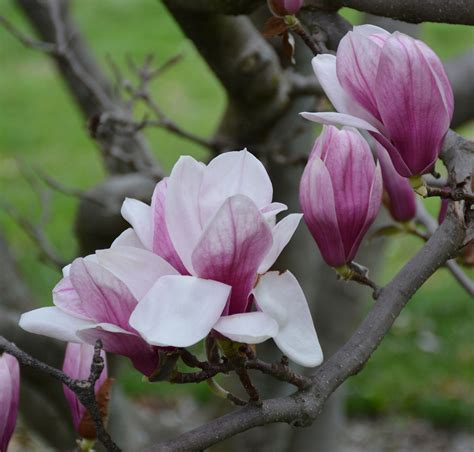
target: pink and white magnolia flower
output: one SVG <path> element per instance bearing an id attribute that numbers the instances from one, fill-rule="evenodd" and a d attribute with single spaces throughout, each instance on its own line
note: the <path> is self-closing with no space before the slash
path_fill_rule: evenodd
<path id="1" fill-rule="evenodd" d="M 54 307 L 46 307 L 27 312 L 21 316 L 20 326 L 27 331 L 51 337 L 68 342 L 93 344 L 100 338 L 105 351 L 122 355 L 129 358 L 137 370 L 148 376 L 154 372 L 158 365 L 158 354 L 156 349 L 143 340 L 139 334 L 129 325 L 129 319 L 138 302 L 139 297 L 144 294 L 141 284 L 150 286 L 162 274 L 165 263 L 152 269 L 144 275 L 139 266 L 134 266 L 129 269 L 128 279 L 133 279 L 136 284 L 131 289 L 104 266 L 100 265 L 95 254 L 84 258 L 76 258 L 71 265 L 63 269 L 64 277 L 53 290 Z M 153 281 L 145 280 L 153 272 Z M 148 265 L 154 265 L 151 260 Z"/>
<path id="2" fill-rule="evenodd" d="M 6 452 L 15 428 L 17 418 L 19 401 L 19 392 L 20 384 L 19 365 L 17 359 L 11 355 L 4 353 L 0 357 L 0 452 Z"/>
<path id="3" fill-rule="evenodd" d="M 300 185 L 300 201 L 306 223 L 315 240 L 326 263 L 335 268 L 343 266 L 352 261 L 368 229 L 375 219 L 381 205 L 382 187 L 382 178 L 379 164 L 376 165 L 368 143 L 356 129 L 346 128 L 339 130 L 333 126 L 324 126 L 322 133 L 316 141 L 303 174 Z"/>
<path id="4" fill-rule="evenodd" d="M 186 347 L 196 343 L 205 337 L 213 330 L 234 341 L 254 344 L 273 338 L 282 351 L 297 363 L 308 366 L 318 365 L 322 359 L 322 354 L 305 297 L 297 281 L 291 273 L 267 273 L 293 234 L 301 218 L 301 214 L 291 214 L 276 224 L 276 215 L 288 207 L 282 204 L 272 202 L 273 188 L 265 168 L 251 153 L 244 151 L 224 153 L 212 160 L 207 166 L 187 156 L 181 157 L 174 167 L 169 178 L 162 180 L 156 187 L 150 206 L 129 198 L 123 203 L 122 214 L 133 227 L 125 231 L 114 243 L 110 249 L 96 253 L 99 261 L 130 286 L 131 282 L 127 274 L 129 267 L 138 265 L 146 275 L 160 258 L 173 268 L 173 273 L 161 276 L 143 297 L 130 318 L 130 324 L 148 343 L 158 346 Z M 267 286 L 280 287 L 278 292 Z"/>
<path id="5" fill-rule="evenodd" d="M 88 344 L 68 343 L 65 354 L 63 366 L 63 372 L 74 379 L 83 380 L 87 380 L 89 376 L 94 353 L 94 346 Z M 78 399 L 75 393 L 65 385 L 63 385 L 63 391 L 72 415 L 74 430 L 83 438 L 94 440 L 96 436 L 95 430 L 85 417 L 87 410 Z M 107 383 L 107 364 L 105 351 L 101 350 L 101 356 L 105 363 L 104 368 L 94 387 L 97 401 L 104 399 L 99 396 L 100 391 L 109 391 L 104 385 Z M 101 411 L 106 412 L 106 407 L 100 406 Z"/>
<path id="6" fill-rule="evenodd" d="M 381 28 L 370 25 L 357 26 L 340 41 L 336 56 L 325 54 L 316 56 L 312 62 L 314 70 L 326 94 L 337 112 L 301 113 L 306 119 L 327 124 L 341 124 L 367 130 L 386 148 L 397 171 L 402 177 L 416 177 L 429 171 L 433 166 L 438 156 L 452 117 L 454 106 L 452 89 L 442 64 L 436 54 L 425 43 L 398 32 L 391 34 Z"/>

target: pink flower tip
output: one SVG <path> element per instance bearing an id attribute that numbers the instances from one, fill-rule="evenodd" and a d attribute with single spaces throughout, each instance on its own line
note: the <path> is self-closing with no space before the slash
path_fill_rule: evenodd
<path id="1" fill-rule="evenodd" d="M 16 423 L 18 411 L 20 379 L 18 362 L 16 358 L 4 352 L 0 357 L 0 451 L 6 451 L 14 431 Z"/>

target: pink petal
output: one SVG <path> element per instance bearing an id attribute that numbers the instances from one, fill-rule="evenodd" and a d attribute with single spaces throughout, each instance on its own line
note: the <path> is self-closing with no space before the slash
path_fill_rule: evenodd
<path id="1" fill-rule="evenodd" d="M 20 379 L 18 362 L 16 358 L 4 352 L 0 357 L 0 451 L 6 451 L 16 425 L 18 411 Z"/>
<path id="2" fill-rule="evenodd" d="M 198 241 L 202 231 L 202 225 L 200 221 L 199 201 L 202 181 L 206 167 L 189 156 L 180 157 L 173 169 L 168 180 L 166 196 L 166 205 L 165 212 L 167 229 L 174 247 L 182 262 L 190 274 L 193 274 L 191 255 Z"/>
<path id="3" fill-rule="evenodd" d="M 355 33 L 369 38 L 375 35 L 383 37 L 386 40 L 389 36 L 390 38 L 390 33 L 384 29 L 380 27 L 374 25 L 368 24 L 362 24 L 364 25 L 354 26 L 353 31 Z"/>
<path id="4" fill-rule="evenodd" d="M 246 311 L 249 295 L 256 280 L 258 267 L 268 252 L 272 244 L 272 233 L 267 223 L 252 200 L 245 195 L 235 195 L 226 200 L 204 232 L 192 255 L 192 263 L 198 277 L 219 281 L 233 287 L 229 307 L 229 314 L 241 313 Z"/>
<path id="5" fill-rule="evenodd" d="M 354 32 L 349 32 L 343 38 L 338 46 L 336 62 L 337 73 L 337 77 L 344 90 L 375 118 L 380 120 L 380 116 L 378 110 L 376 101 L 373 92 L 381 51 L 381 47 L 367 37 L 362 34 Z"/>
<path id="6" fill-rule="evenodd" d="M 170 237 L 166 223 L 165 213 L 166 197 L 168 178 L 163 178 L 156 186 L 152 199 L 151 207 L 153 218 L 153 251 L 171 264 L 179 273 L 184 274 L 188 273 L 175 249 Z"/>
<path id="7" fill-rule="evenodd" d="M 135 368 L 143 374 L 149 376 L 155 371 L 158 366 L 158 354 L 155 348 L 148 344 L 140 337 L 124 330 L 120 330 L 108 331 L 105 325 L 100 325 L 95 328 L 84 329 L 79 331 L 78 334 L 85 343 L 94 344 L 99 338 L 102 342 L 104 350 L 110 353 L 117 354 L 127 357 L 131 360 Z"/>
<path id="8" fill-rule="evenodd" d="M 136 199 L 126 198 L 122 206 L 121 212 L 123 217 L 133 228 L 137 236 L 144 247 L 151 250 L 153 245 L 153 243 L 151 209 L 148 205 Z"/>
<path id="9" fill-rule="evenodd" d="M 358 236 L 353 241 L 352 247 L 347 256 L 348 261 L 353 260 L 362 241 L 369 228 L 374 221 L 380 209 L 383 187 L 382 176 L 380 166 L 381 165 L 377 164 L 374 176 L 372 182 L 372 186 L 370 191 L 367 211 L 364 224 L 360 230 Z"/>
<path id="10" fill-rule="evenodd" d="M 445 104 L 446 109 L 451 120 L 454 109 L 454 97 L 452 87 L 442 63 L 438 56 L 426 44 L 419 40 L 415 40 L 415 43 L 421 51 L 430 67 L 435 77 L 440 94 Z"/>
<path id="11" fill-rule="evenodd" d="M 96 252 L 100 264 L 126 285 L 136 300 L 140 300 L 160 277 L 166 275 L 179 274 L 169 263 L 159 256 L 147 250 L 125 246 L 117 246 L 107 250 L 99 250 Z"/>
<path id="12" fill-rule="evenodd" d="M 300 202 L 304 215 L 304 219 L 320 250 L 323 257 L 328 264 L 335 267 L 345 264 L 346 262 L 343 244 L 339 229 L 334 198 L 333 188 L 331 178 L 328 170 L 320 158 L 315 156 L 309 160 L 305 168 L 300 184 Z"/>
<path id="13" fill-rule="evenodd" d="M 214 330 L 231 340 L 242 343 L 249 344 L 254 344 L 261 343 L 272 337 L 275 337 L 278 333 L 278 326 L 277 322 L 264 312 L 248 312 L 250 313 L 235 314 L 221 317 L 215 325 Z"/>
<path id="14" fill-rule="evenodd" d="M 70 277 L 67 276 L 60 280 L 53 290 L 53 303 L 64 312 L 76 317 L 86 320 L 93 320 L 85 310 L 77 292 L 73 285 Z"/>
<path id="15" fill-rule="evenodd" d="M 138 331 L 149 344 L 160 346 L 169 346 L 184 347 L 191 346 L 207 336 L 220 316 L 227 302 L 231 288 L 227 285 L 214 281 L 202 279 L 191 276 L 164 276 L 157 282 L 140 302 L 130 318 L 130 325 Z"/>
<path id="16" fill-rule="evenodd" d="M 132 295 L 126 285 L 122 282 L 106 269 L 95 263 L 79 258 L 72 263 L 70 275 L 71 281 L 82 303 L 82 309 L 90 319 L 94 319 L 98 323 L 111 323 L 126 329 L 128 328 L 128 320 L 137 303 L 136 299 Z"/>
<path id="17" fill-rule="evenodd" d="M 376 153 L 381 166 L 383 181 L 383 185 L 389 197 L 389 209 L 392 216 L 396 221 L 405 222 L 414 218 L 416 214 L 416 199 L 415 194 L 407 178 L 401 177 L 395 169 L 387 152 L 380 144 L 376 143 Z"/>
<path id="18" fill-rule="evenodd" d="M 374 91 L 381 116 L 391 142 L 410 171 L 410 175 L 422 174 L 431 168 L 437 158 L 445 135 L 449 127 L 450 116 L 438 85 L 438 81 L 420 48 L 415 44 L 413 39 L 409 37 L 396 32 L 386 42 L 381 55 Z M 398 169 L 395 160 L 394 165 Z"/>
<path id="19" fill-rule="evenodd" d="M 254 156 L 246 150 L 232 152 L 226 152 L 213 159 L 208 165 L 204 176 L 201 191 L 201 195 L 199 200 L 201 216 L 201 223 L 204 227 L 208 221 L 212 218 L 227 198 L 239 194 L 249 197 L 259 209 L 265 208 L 271 203 L 273 194 L 273 187 L 267 172 L 262 163 Z"/>
<path id="20" fill-rule="evenodd" d="M 333 130 L 332 134 L 327 133 L 323 136 L 324 140 L 322 145 L 324 149 L 322 158 L 331 177 L 339 229 L 344 246 L 346 259 L 349 259 L 350 252 L 354 245 L 355 238 L 359 236 L 366 225 L 367 214 L 374 177 L 375 169 L 375 162 L 368 144 L 356 129 L 344 129 L 340 131 L 334 128 L 328 127 Z M 331 137 L 331 141 L 326 140 Z"/>
<path id="21" fill-rule="evenodd" d="M 273 242 L 271 247 L 258 269 L 258 273 L 263 274 L 272 266 L 290 240 L 297 228 L 303 215 L 301 214 L 290 214 L 275 225 L 272 229 Z"/>
<path id="22" fill-rule="evenodd" d="M 278 334 L 274 337 L 274 341 L 283 353 L 298 364 L 308 367 L 315 367 L 322 362 L 323 356 L 305 296 L 297 280 L 289 271 L 282 274 L 278 272 L 269 272 L 262 276 L 253 292 L 258 306 L 263 312 L 278 322 Z"/>

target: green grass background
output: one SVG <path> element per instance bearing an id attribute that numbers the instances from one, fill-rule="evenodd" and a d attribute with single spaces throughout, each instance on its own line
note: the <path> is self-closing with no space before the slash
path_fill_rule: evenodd
<path id="1" fill-rule="evenodd" d="M 419 416 L 443 426 L 456 426 L 474 429 L 474 301 L 453 280 L 445 270 L 440 270 L 415 296 L 364 370 L 349 382 L 348 412 L 353 415 L 374 415 L 382 413 Z M 38 198 L 21 174 L 15 159 L 20 158 L 32 167 L 39 167 L 67 186 L 87 188 L 100 181 L 104 174 L 94 143 L 88 137 L 84 121 L 70 98 L 49 59 L 41 53 L 25 48 L 0 28 L 0 196 L 33 220 L 39 216 Z M 161 3 L 155 0 L 104 0 L 100 1 L 83 0 L 74 3 L 74 13 L 96 56 L 103 62 L 109 53 L 125 71 L 125 57 L 130 54 L 138 63 L 151 52 L 159 63 L 180 52 L 184 59 L 155 83 L 152 91 L 166 112 L 176 121 L 193 132 L 206 136 L 212 133 L 223 111 L 225 100 L 221 87 L 168 15 Z M 56 271 L 38 261 L 37 251 L 26 236 L 0 211 L 0 220 L 27 280 L 40 302 L 50 304 L 50 290 L 59 278 Z M 53 215 L 47 229 L 51 240 L 65 258 L 72 258 L 76 252 L 72 226 L 77 201 L 63 195 L 53 194 Z M 426 23 L 422 29 L 422 37 L 443 59 L 454 56 L 474 43 L 473 31 L 468 27 Z M 202 159 L 206 153 L 200 148 L 162 131 L 151 130 L 146 133 L 161 164 L 168 170 L 180 154 L 190 154 Z M 388 249 L 382 279 L 387 282 L 420 245 L 415 239 L 398 237 L 393 239 Z M 185 390 L 164 384 L 147 386 L 135 372 L 126 372 L 121 382 L 131 394 L 153 393 L 163 397 Z M 31 31 L 11 1 L 3 1 L 0 12 L 24 30 Z M 207 399 L 209 394 L 205 385 L 194 391 L 197 397 Z M 355 22 L 360 20 L 360 14 L 346 10 L 345 15 Z M 472 135 L 473 126 L 464 128 L 463 132 Z M 436 211 L 436 202 L 431 202 L 431 210 Z"/>

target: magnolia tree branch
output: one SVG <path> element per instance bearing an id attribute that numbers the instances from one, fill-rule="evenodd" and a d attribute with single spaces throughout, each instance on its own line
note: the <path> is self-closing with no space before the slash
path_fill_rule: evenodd
<path id="1" fill-rule="evenodd" d="M 343 7 L 347 7 L 379 16 L 389 17 L 411 23 L 436 22 L 470 25 L 474 24 L 474 3 L 469 0 L 378 0 L 306 0 L 305 4 L 310 6 L 333 11 Z M 230 14 L 235 15 L 242 14 L 248 14 L 264 4 L 266 0 L 198 0 L 194 1 L 180 0 L 171 0 L 174 7 L 195 12 Z"/>
<path id="2" fill-rule="evenodd" d="M 336 8 L 347 7 L 380 16 L 388 17 L 411 23 L 432 22 L 473 25 L 474 23 L 474 3 L 470 0 L 377 0 L 315 0 L 314 3 L 319 4 L 321 3 L 329 8 Z"/>
<path id="3" fill-rule="evenodd" d="M 63 372 L 36 359 L 27 353 L 18 348 L 15 344 L 11 343 L 2 336 L 0 336 L 0 351 L 15 356 L 22 365 L 36 369 L 61 382 L 74 392 L 79 400 L 88 410 L 94 422 L 96 429 L 97 437 L 108 451 L 119 451 L 118 446 L 113 442 L 102 421 L 100 413 L 95 396 L 94 390 L 95 384 L 99 378 L 104 368 L 104 361 L 100 354 L 102 347 L 101 341 L 97 341 L 91 366 L 90 374 L 87 380 L 77 380 L 70 377 Z"/>

